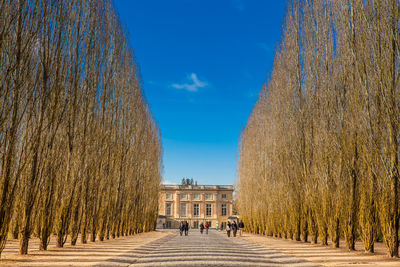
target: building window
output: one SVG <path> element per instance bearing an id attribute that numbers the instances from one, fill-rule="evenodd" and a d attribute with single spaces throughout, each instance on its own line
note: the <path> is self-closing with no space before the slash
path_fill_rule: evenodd
<path id="1" fill-rule="evenodd" d="M 226 197 L 227 199 L 226 194 L 222 194 L 222 199 L 226 199 Z"/>
<path id="2" fill-rule="evenodd" d="M 222 204 L 221 207 L 221 216 L 226 216 L 227 214 L 227 209 L 226 204 Z"/>
<path id="3" fill-rule="evenodd" d="M 171 194 L 170 193 L 166 193 L 166 199 L 170 199 L 171 198 Z"/>
<path id="4" fill-rule="evenodd" d="M 184 217 L 186 216 L 186 204 L 181 204 L 180 211 L 181 216 Z"/>
<path id="5" fill-rule="evenodd" d="M 211 194 L 207 194 L 206 197 L 207 200 L 212 200 L 212 195 Z"/>
<path id="6" fill-rule="evenodd" d="M 187 197 L 187 195 L 186 194 L 182 194 L 181 197 L 182 199 L 186 199 Z"/>
<path id="7" fill-rule="evenodd" d="M 211 204 L 206 204 L 206 216 L 211 216 L 212 211 L 211 208 Z"/>
<path id="8" fill-rule="evenodd" d="M 166 206 L 166 216 L 171 216 L 171 203 L 167 203 Z"/>
<path id="9" fill-rule="evenodd" d="M 199 194 L 194 194 L 194 199 L 199 199 Z"/>
<path id="10" fill-rule="evenodd" d="M 199 204 L 194 204 L 193 215 L 195 216 L 199 216 Z"/>

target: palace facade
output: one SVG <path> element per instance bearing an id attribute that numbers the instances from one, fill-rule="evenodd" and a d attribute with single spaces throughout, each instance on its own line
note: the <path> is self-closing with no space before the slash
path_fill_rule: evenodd
<path id="1" fill-rule="evenodd" d="M 233 185 L 162 185 L 161 187 L 159 201 L 159 214 L 157 222 L 157 228 L 178 228 L 180 221 L 187 221 L 191 228 L 198 228 L 201 223 L 209 222 L 210 228 L 220 227 L 225 224 L 232 213 Z"/>

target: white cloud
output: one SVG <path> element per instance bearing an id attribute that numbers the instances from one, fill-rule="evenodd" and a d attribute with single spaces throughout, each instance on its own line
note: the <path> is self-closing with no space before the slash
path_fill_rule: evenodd
<path id="1" fill-rule="evenodd" d="M 163 184 L 176 184 L 172 182 L 167 180 L 163 180 L 162 183 Z"/>
<path id="2" fill-rule="evenodd" d="M 261 90 L 257 90 L 253 91 L 248 91 L 246 95 L 248 98 L 254 98 L 258 97 L 258 96 L 260 92 L 259 91 Z"/>
<path id="3" fill-rule="evenodd" d="M 258 45 L 257 46 L 262 49 L 266 51 L 268 53 L 269 53 L 273 50 L 272 49 L 268 44 L 261 42 L 256 44 Z"/>
<path id="4" fill-rule="evenodd" d="M 197 92 L 199 88 L 202 88 L 208 86 L 208 83 L 204 82 L 205 81 L 200 81 L 195 73 L 192 73 L 186 77 L 187 81 L 188 82 L 179 84 L 177 83 L 172 84 L 171 86 L 177 89 L 182 89 L 191 92 Z"/>
<path id="5" fill-rule="evenodd" d="M 234 8 L 240 11 L 244 11 L 245 7 L 244 1 L 242 0 L 232 0 L 232 4 Z"/>

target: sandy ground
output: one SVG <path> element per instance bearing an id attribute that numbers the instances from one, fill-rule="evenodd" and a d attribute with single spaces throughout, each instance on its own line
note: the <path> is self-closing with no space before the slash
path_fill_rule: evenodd
<path id="1" fill-rule="evenodd" d="M 364 253 L 362 242 L 356 242 L 356 251 L 348 251 L 345 247 L 345 243 L 341 239 L 341 244 L 342 248 L 333 248 L 330 246 L 322 246 L 318 244 L 314 244 L 282 239 L 244 233 L 241 239 L 273 249 L 278 250 L 286 254 L 301 258 L 323 266 L 384 266 L 390 267 L 395 266 L 400 267 L 400 259 L 395 259 L 387 257 L 385 246 L 381 243 L 375 243 L 375 254 Z"/>
<path id="2" fill-rule="evenodd" d="M 18 255 L 19 241 L 14 239 L 8 240 L 6 246 L 1 255 L 0 266 L 93 266 L 100 265 L 113 266 L 128 265 L 124 256 L 134 249 L 142 246 L 153 241 L 158 240 L 171 234 L 167 232 L 149 232 L 127 237 L 123 237 L 102 241 L 90 242 L 81 245 L 79 240 L 77 246 L 71 246 L 67 242 L 63 248 L 55 248 L 55 238 L 52 238 L 49 247 L 47 251 L 39 251 L 39 241 L 36 237 L 30 240 L 28 255 Z"/>
<path id="3" fill-rule="evenodd" d="M 376 254 L 364 254 L 361 242 L 357 242 L 357 251 L 351 253 L 345 248 L 335 248 L 283 239 L 278 239 L 245 233 L 242 237 L 228 238 L 224 232 L 210 231 L 209 235 L 200 235 L 199 231 L 193 229 L 187 237 L 178 235 L 177 231 L 159 231 L 139 234 L 134 236 L 117 238 L 102 242 L 98 241 L 74 246 L 66 244 L 64 248 L 56 248 L 54 237 L 51 242 L 48 251 L 38 251 L 39 239 L 31 239 L 29 254 L 24 256 L 18 254 L 19 240 L 9 240 L 2 254 L 0 266 L 135 266 L 266 266 L 355 266 L 400 266 L 400 260 L 386 257 L 386 249 L 383 244 L 376 244 Z"/>

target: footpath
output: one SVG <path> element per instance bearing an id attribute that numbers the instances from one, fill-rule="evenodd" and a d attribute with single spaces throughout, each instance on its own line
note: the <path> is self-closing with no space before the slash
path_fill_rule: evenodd
<path id="1" fill-rule="evenodd" d="M 386 255 L 386 247 L 381 243 L 375 243 L 375 254 L 365 253 L 361 242 L 356 242 L 356 251 L 349 251 L 345 247 L 345 243 L 341 239 L 341 248 L 334 248 L 330 246 L 325 246 L 286 239 L 275 238 L 269 237 L 246 233 L 239 239 L 283 252 L 284 253 L 316 264 L 322 266 L 356 266 L 371 267 L 376 266 L 395 267 L 400 267 L 400 259 L 391 258 Z"/>
<path id="2" fill-rule="evenodd" d="M 271 266 L 310 267 L 318 265 L 299 258 L 294 257 L 273 249 L 262 246 L 237 238 L 229 238 L 225 235 L 214 230 L 210 230 L 208 234 L 200 234 L 199 229 L 191 229 L 188 236 L 180 236 L 176 229 L 172 234 L 165 238 L 165 241 L 158 243 L 158 247 L 155 247 L 144 254 L 131 266 L 134 267 L 138 266 L 142 267 L 155 266 L 224 266 L 228 267 L 239 266 Z"/>

